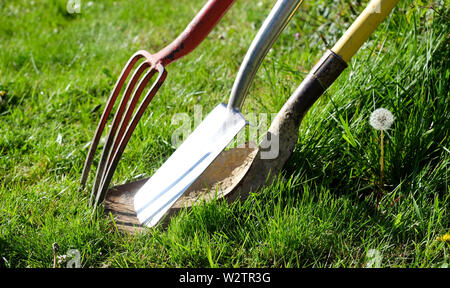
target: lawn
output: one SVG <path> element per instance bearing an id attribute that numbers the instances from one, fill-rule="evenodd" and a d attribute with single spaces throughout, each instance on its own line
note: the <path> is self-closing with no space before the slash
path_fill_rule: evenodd
<path id="1" fill-rule="evenodd" d="M 206 0 L 81 1 L 80 13 L 68 14 L 65 0 L 39 1 L 0 1 L 0 231 L 0 267 L 53 267 L 53 242 L 59 245 L 58 255 L 65 255 L 70 248 L 79 250 L 82 267 L 366 267 L 373 264 L 371 254 L 381 255 L 380 267 L 447 267 L 450 262 L 450 244 L 441 237 L 450 232 L 450 99 L 449 95 L 450 61 L 450 5 L 448 1 L 401 1 L 352 60 L 345 72 L 315 104 L 302 121 L 294 154 L 273 183 L 254 193 L 246 200 L 230 204 L 217 200 L 199 205 L 174 217 L 166 228 L 159 226 L 137 234 L 119 233 L 101 205 L 91 220 L 90 191 L 79 189 L 82 167 L 96 126 L 110 92 L 122 68 L 133 53 L 141 49 L 154 53 L 175 39 Z M 238 0 L 204 42 L 191 54 L 167 67 L 167 80 L 149 106 L 129 143 L 113 179 L 113 184 L 126 183 L 152 174 L 175 150 L 171 143 L 172 132 L 179 127 L 171 119 L 177 112 L 193 116 L 195 105 L 201 105 L 204 116 L 219 103 L 227 101 L 238 68 L 257 30 L 275 2 Z M 304 2 L 264 60 L 246 99 L 242 113 L 276 113 L 327 48 L 331 47 L 363 9 L 367 1 L 320 0 Z M 370 113 L 380 106 L 389 109 L 395 117 L 393 125 L 384 135 L 384 195 L 377 210 L 374 199 L 380 175 L 380 134 L 369 125 Z"/>

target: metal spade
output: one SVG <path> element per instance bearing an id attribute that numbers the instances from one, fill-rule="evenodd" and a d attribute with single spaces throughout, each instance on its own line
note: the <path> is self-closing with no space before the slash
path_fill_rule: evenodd
<path id="1" fill-rule="evenodd" d="M 175 152 L 136 193 L 134 197 L 134 209 L 141 224 L 151 227 L 157 224 L 175 202 L 196 180 L 209 166 L 245 125 L 246 120 L 239 110 L 252 81 L 264 57 L 302 2 L 301 0 L 278 0 L 263 24 L 252 43 L 244 59 L 234 84 L 228 105 L 220 104 L 213 110 L 197 128 L 181 145 Z"/>

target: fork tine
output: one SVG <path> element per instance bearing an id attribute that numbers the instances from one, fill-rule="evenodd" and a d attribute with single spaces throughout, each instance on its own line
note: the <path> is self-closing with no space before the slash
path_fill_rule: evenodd
<path id="1" fill-rule="evenodd" d="M 109 167 L 112 159 L 111 158 L 114 154 L 119 144 L 119 141 L 123 136 L 129 123 L 139 99 L 149 80 L 153 77 L 156 72 L 156 69 L 150 69 L 142 79 L 140 83 L 139 83 L 130 103 L 125 115 L 122 120 L 120 124 L 119 129 L 113 142 L 113 148 L 110 152 L 108 156 L 108 161 L 106 167 Z"/>
<path id="2" fill-rule="evenodd" d="M 97 168 L 95 179 L 91 194 L 90 201 L 91 205 L 94 199 L 101 182 L 102 177 L 105 170 L 106 162 L 108 156 L 118 127 L 124 113 L 126 109 L 131 95 L 139 79 L 146 69 L 151 66 L 148 61 L 143 61 L 137 68 L 134 72 L 126 88 L 120 103 L 113 120 L 112 125 L 102 152 L 99 164 Z"/>
<path id="3" fill-rule="evenodd" d="M 134 92 L 129 105 L 128 104 L 128 108 L 125 106 L 121 107 L 121 113 L 120 118 L 116 118 L 116 125 L 121 118 L 121 121 L 117 132 L 117 126 L 114 126 L 114 131 L 108 135 L 108 139 L 101 156 L 100 162 L 92 192 L 90 201 L 92 205 L 92 203 L 96 198 L 97 192 L 98 194 L 98 189 L 103 181 L 103 179 L 106 169 L 109 165 L 111 156 L 114 152 L 117 147 L 116 141 L 122 137 L 126 127 L 131 117 L 142 92 L 145 88 L 150 79 L 152 78 L 155 73 L 155 69 L 150 69 L 142 78 L 134 91 Z M 126 107 L 126 114 L 122 117 L 123 112 L 125 112 Z"/>
<path id="4" fill-rule="evenodd" d="M 86 183 L 88 174 L 89 174 L 96 149 L 98 145 L 100 138 L 112 109 L 119 94 L 127 78 L 133 67 L 139 59 L 147 56 L 141 51 L 139 51 L 130 58 L 125 66 L 122 71 L 111 93 L 101 117 L 99 123 L 97 127 L 86 158 L 83 169 L 81 179 L 81 190 L 84 190 Z"/>
<path id="5" fill-rule="evenodd" d="M 99 202 L 103 200 L 117 166 L 119 160 L 122 155 L 129 140 L 138 123 L 146 109 L 148 105 L 163 83 L 167 75 L 167 72 L 161 64 L 159 64 L 155 67 L 159 75 L 146 95 L 138 108 L 126 130 L 122 138 L 115 141 L 119 143 L 116 150 L 112 151 L 110 164 L 107 168 L 99 191 L 96 198 L 94 208 L 95 213 L 95 208 Z"/>

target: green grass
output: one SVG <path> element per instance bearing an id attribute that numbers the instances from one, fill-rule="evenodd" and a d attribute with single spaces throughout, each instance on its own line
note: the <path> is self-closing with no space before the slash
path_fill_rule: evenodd
<path id="1" fill-rule="evenodd" d="M 92 1 L 81 1 L 81 14 L 71 15 L 66 12 L 66 1 L 0 1 L 0 91 L 4 91 L 0 103 L 0 267 L 52 267 L 52 243 L 57 242 L 63 255 L 69 249 L 79 249 L 84 267 L 366 267 L 368 249 L 376 249 L 382 254 L 382 267 L 441 267 L 449 264 L 450 245 L 436 239 L 450 231 L 449 194 L 450 138 L 449 75 L 449 1 L 402 1 L 352 60 L 348 68 L 303 119 L 295 152 L 275 183 L 251 195 L 247 200 L 229 205 L 219 200 L 203 204 L 173 218 L 166 230 L 160 227 L 135 235 L 117 233 L 109 216 L 100 209 L 95 220 L 90 221 L 89 191 L 78 191 L 81 171 L 89 144 L 105 102 L 121 69 L 131 55 L 141 48 L 154 53 L 175 38 L 205 1 Z M 220 102 L 226 102 L 241 61 L 251 41 L 274 1 L 263 0 L 259 6 L 253 1 L 238 1 L 200 47 L 188 56 L 170 65 L 166 82 L 152 102 L 130 141 L 113 179 L 114 184 L 124 183 L 153 173 L 175 149 L 170 145 L 171 134 L 177 128 L 170 122 L 175 113 L 184 112 L 192 116 L 194 105 L 202 105 L 204 115 Z M 276 113 L 325 50 L 334 43 L 357 16 L 367 1 L 339 1 L 321 0 L 304 3 L 264 61 L 245 103 L 244 112 Z M 374 194 L 379 175 L 379 135 L 368 123 L 370 113 L 378 107 L 388 108 L 397 118 L 385 137 L 385 166 L 384 181 L 387 187 L 378 212 L 374 208 Z"/>

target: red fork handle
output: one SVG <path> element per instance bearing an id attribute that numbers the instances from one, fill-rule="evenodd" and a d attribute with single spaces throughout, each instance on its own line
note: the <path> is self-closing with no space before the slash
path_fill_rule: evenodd
<path id="1" fill-rule="evenodd" d="M 165 66 L 178 59 L 188 54 L 198 46 L 216 25 L 236 0 L 209 0 L 202 9 L 195 17 L 183 32 L 169 45 L 157 53 L 153 55 L 153 60 L 155 63 L 159 63 Z"/>

